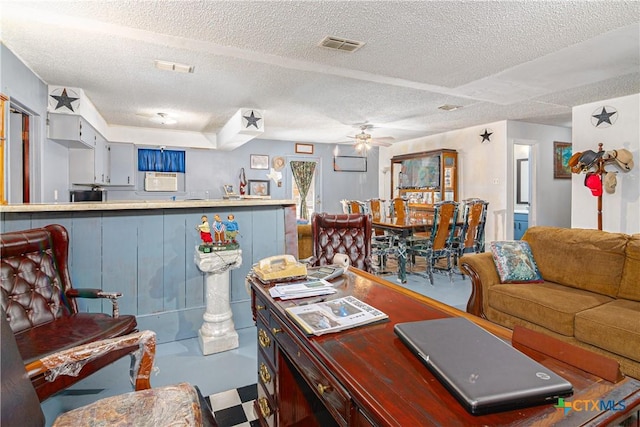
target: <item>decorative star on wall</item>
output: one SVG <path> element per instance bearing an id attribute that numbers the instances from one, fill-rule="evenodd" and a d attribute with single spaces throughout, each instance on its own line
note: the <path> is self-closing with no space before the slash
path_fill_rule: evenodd
<path id="1" fill-rule="evenodd" d="M 74 108 L 73 103 L 79 100 L 79 97 L 69 96 L 66 88 L 63 88 L 59 96 L 54 93 L 58 92 L 59 94 L 59 89 L 52 91 L 50 97 L 57 101 L 57 104 L 53 108 L 56 110 L 67 107 L 70 111 L 75 112 Z M 74 96 L 75 92 L 71 91 Z"/>
<path id="2" fill-rule="evenodd" d="M 494 133 L 489 129 L 485 129 L 483 133 L 479 135 L 482 138 L 481 143 L 490 142 L 490 136 Z"/>
<path id="3" fill-rule="evenodd" d="M 617 119 L 617 111 L 615 108 L 608 106 L 603 106 L 601 109 L 599 108 L 595 110 L 591 117 L 591 121 L 594 126 L 603 128 L 608 127 L 613 125 Z"/>
<path id="4" fill-rule="evenodd" d="M 252 125 L 257 129 L 259 129 L 258 122 L 261 118 L 255 116 L 254 111 L 251 111 L 251 114 L 248 116 L 243 116 L 243 117 L 247 122 L 246 128 L 247 128 Z"/>

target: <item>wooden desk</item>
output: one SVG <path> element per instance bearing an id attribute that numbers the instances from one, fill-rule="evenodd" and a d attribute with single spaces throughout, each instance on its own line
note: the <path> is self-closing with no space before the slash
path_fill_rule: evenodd
<path id="1" fill-rule="evenodd" d="M 470 415 L 432 374 L 395 336 L 393 329 L 395 323 L 453 316 L 466 317 L 506 340 L 510 339 L 511 331 L 355 269 L 351 270 L 335 282 L 338 293 L 331 298 L 353 295 L 387 313 L 390 321 L 317 337 L 307 337 L 285 314 L 284 309 L 295 302 L 273 300 L 264 286 L 250 275 L 247 279 L 251 286 L 253 313 L 257 324 L 258 346 L 258 397 L 255 409 L 263 426 L 418 426 L 437 425 L 458 426 L 481 425 L 559 425 L 576 426 L 591 423 L 595 425 L 605 424 L 628 416 L 640 407 L 640 382 L 628 377 L 615 384 L 534 351 L 525 351 L 532 357 L 570 381 L 576 393 L 565 402 L 581 402 L 582 406 L 567 413 L 551 404 L 481 416 Z M 588 406 L 588 402 L 610 401 L 625 403 L 605 410 Z"/>

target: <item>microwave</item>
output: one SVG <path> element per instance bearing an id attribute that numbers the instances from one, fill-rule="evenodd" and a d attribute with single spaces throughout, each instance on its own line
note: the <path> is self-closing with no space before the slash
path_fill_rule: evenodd
<path id="1" fill-rule="evenodd" d="M 103 190 L 70 190 L 70 202 L 103 202 L 107 200 L 107 192 Z"/>

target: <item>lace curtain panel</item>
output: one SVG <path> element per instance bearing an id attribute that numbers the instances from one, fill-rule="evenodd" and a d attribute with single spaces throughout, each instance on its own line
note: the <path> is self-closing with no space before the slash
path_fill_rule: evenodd
<path id="1" fill-rule="evenodd" d="M 309 219 L 307 204 L 306 199 L 312 180 L 316 166 L 316 162 L 291 161 L 290 164 L 295 182 L 298 187 L 301 196 L 300 209 L 302 219 Z"/>

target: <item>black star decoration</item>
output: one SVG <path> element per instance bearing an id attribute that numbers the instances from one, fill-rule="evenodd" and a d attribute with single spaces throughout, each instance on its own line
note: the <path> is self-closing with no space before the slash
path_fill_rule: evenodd
<path id="1" fill-rule="evenodd" d="M 488 142 L 490 142 L 490 137 L 493 133 L 494 132 L 489 132 L 487 131 L 489 130 L 485 129 L 483 134 L 481 134 L 479 135 L 483 138 L 482 139 L 481 143 Z"/>
<path id="2" fill-rule="evenodd" d="M 598 119 L 597 124 L 594 125 L 597 127 L 601 124 L 605 122 L 612 126 L 611 117 L 617 113 L 616 111 L 608 112 L 606 111 L 606 107 L 603 107 L 601 113 L 593 115 L 592 116 L 592 117 Z"/>
<path id="3" fill-rule="evenodd" d="M 80 98 L 73 97 L 69 97 L 67 94 L 66 88 L 64 88 L 61 95 L 49 95 L 57 101 L 57 104 L 55 108 L 56 110 L 63 107 L 67 107 L 69 109 L 73 112 L 74 112 L 73 105 L 72 107 L 72 102 L 73 102 L 79 99 Z"/>
<path id="4" fill-rule="evenodd" d="M 252 125 L 256 127 L 257 130 L 259 128 L 258 123 L 259 120 L 261 120 L 261 118 L 255 116 L 253 111 L 250 112 L 252 113 L 248 116 L 243 116 L 247 121 L 247 123 L 246 128 L 247 128 Z"/>

